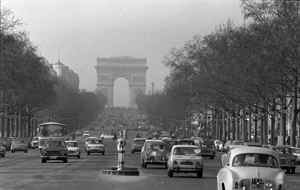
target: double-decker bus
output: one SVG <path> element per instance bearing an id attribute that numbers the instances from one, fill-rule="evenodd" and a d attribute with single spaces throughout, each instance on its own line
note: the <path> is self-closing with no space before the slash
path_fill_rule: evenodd
<path id="1" fill-rule="evenodd" d="M 67 127 L 65 124 L 53 122 L 49 122 L 40 124 L 39 125 L 37 129 L 37 133 L 39 148 L 40 149 L 42 148 L 46 140 L 50 139 L 54 139 L 69 140 L 69 136 L 67 134 Z"/>

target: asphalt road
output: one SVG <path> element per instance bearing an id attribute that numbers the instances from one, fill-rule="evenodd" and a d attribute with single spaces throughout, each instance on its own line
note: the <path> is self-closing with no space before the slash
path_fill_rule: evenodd
<path id="1" fill-rule="evenodd" d="M 61 189 L 66 190 L 82 189 L 93 190 L 107 190 L 133 190 L 137 189 L 141 190 L 178 190 L 187 189 L 191 190 L 195 189 L 208 190 L 212 190 L 216 189 L 216 177 L 217 173 L 220 168 L 220 159 L 221 153 L 218 153 L 216 158 L 212 160 L 208 158 L 204 158 L 204 169 L 203 178 L 196 178 L 196 174 L 179 174 L 175 173 L 173 178 L 167 177 L 167 170 L 162 166 L 154 166 L 150 165 L 145 169 L 141 167 L 140 160 L 140 153 L 130 154 L 130 143 L 137 132 L 129 132 L 127 143 L 125 157 L 125 167 L 138 168 L 140 176 L 119 176 L 102 174 L 103 168 L 117 167 L 117 154 L 116 143 L 111 140 L 105 140 L 106 154 L 92 154 L 88 156 L 84 151 L 84 139 L 80 137 L 76 138 L 80 143 L 82 155 L 80 159 L 74 158 L 69 158 L 68 164 L 61 161 L 49 161 L 46 163 L 41 163 L 40 155 L 38 149 L 30 149 L 28 153 L 20 152 L 13 153 L 7 152 L 6 157 L 0 159 L 0 190 L 17 189 L 30 189 L 57 190 Z M 298 190 L 300 185 L 300 166 L 296 169 L 296 174 L 288 174 L 288 184 L 289 190 Z M 90 135 L 99 137 L 103 131 L 92 131 Z"/>

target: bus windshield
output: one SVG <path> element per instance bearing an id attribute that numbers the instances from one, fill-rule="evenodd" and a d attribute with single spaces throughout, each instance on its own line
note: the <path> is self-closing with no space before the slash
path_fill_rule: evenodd
<path id="1" fill-rule="evenodd" d="M 66 126 L 62 125 L 48 124 L 50 125 L 40 125 L 39 127 L 39 131 L 38 129 L 39 136 L 44 137 L 62 137 L 66 135 L 67 133 Z"/>

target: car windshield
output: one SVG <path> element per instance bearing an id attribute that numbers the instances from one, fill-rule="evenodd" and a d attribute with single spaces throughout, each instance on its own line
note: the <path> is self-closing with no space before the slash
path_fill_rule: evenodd
<path id="1" fill-rule="evenodd" d="M 93 140 L 89 140 L 89 144 L 102 144 L 102 140 L 98 140 L 92 139 Z"/>
<path id="2" fill-rule="evenodd" d="M 174 147 L 173 154 L 174 155 L 187 155 L 196 156 L 200 156 L 201 150 L 199 148 L 193 147 L 176 147 L 175 149 Z"/>
<path id="3" fill-rule="evenodd" d="M 68 147 L 78 147 L 78 143 L 76 142 L 67 142 L 66 145 Z"/>
<path id="4" fill-rule="evenodd" d="M 142 140 L 136 140 L 135 139 L 134 144 L 142 144 L 146 141 Z"/>
<path id="5" fill-rule="evenodd" d="M 201 147 L 208 148 L 213 148 L 214 145 L 213 142 L 206 142 L 204 141 L 201 145 Z"/>
<path id="6" fill-rule="evenodd" d="M 151 144 L 147 146 L 147 151 L 166 151 L 167 149 L 166 145 L 160 144 Z"/>
<path id="7" fill-rule="evenodd" d="M 292 152 L 290 148 L 276 148 L 275 150 L 280 154 L 292 154 Z"/>
<path id="8" fill-rule="evenodd" d="M 45 143 L 45 147 L 65 147 L 65 142 L 61 141 L 49 141 Z"/>
<path id="9" fill-rule="evenodd" d="M 271 155 L 265 154 L 239 154 L 234 157 L 232 164 L 233 167 L 266 167 L 277 168 L 279 167 L 277 159 Z"/>

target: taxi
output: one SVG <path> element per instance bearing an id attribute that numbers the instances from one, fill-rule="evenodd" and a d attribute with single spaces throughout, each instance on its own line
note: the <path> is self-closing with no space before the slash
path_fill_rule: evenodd
<path id="1" fill-rule="evenodd" d="M 203 176 L 203 161 L 201 155 L 201 151 L 198 146 L 190 145 L 174 145 L 171 150 L 170 155 L 168 161 L 168 175 L 169 177 L 173 177 L 173 173 L 196 173 L 198 178 L 202 178 Z"/>
<path id="2" fill-rule="evenodd" d="M 227 158 L 225 162 L 222 166 L 217 175 L 217 190 L 232 189 L 267 189 L 269 190 L 274 189 L 287 190 L 287 179 L 286 175 L 280 166 L 280 162 L 278 154 L 276 151 L 269 149 L 257 147 L 247 147 L 243 146 L 245 147 L 234 148 L 230 150 L 227 154 Z"/>

